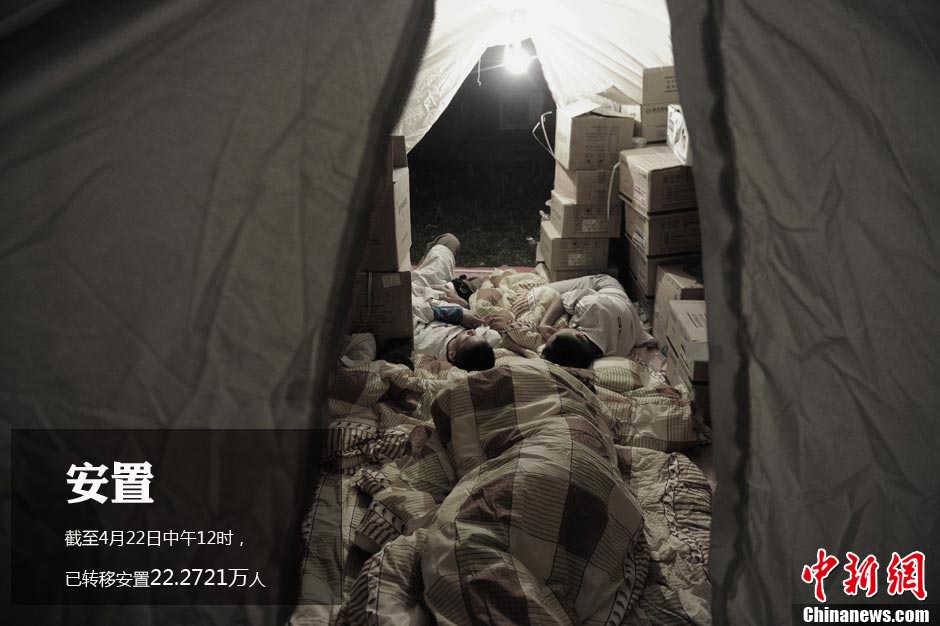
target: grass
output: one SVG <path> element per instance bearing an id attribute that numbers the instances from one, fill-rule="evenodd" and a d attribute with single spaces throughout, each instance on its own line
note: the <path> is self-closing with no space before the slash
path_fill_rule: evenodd
<path id="1" fill-rule="evenodd" d="M 438 235 L 448 232 L 455 234 L 462 242 L 457 265 L 468 267 L 487 267 L 504 265 L 532 267 L 535 262 L 536 244 L 539 238 L 540 210 L 547 211 L 544 203 L 549 197 L 553 179 L 553 163 L 550 157 L 536 155 L 525 159 L 509 160 L 482 159 L 466 160 L 411 160 L 412 260 L 416 263 L 424 253 L 426 245 Z"/>

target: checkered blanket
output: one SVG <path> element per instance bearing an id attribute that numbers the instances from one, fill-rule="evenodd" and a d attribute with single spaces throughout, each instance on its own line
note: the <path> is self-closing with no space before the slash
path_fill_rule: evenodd
<path id="1" fill-rule="evenodd" d="M 609 357 L 597 360 L 591 370 L 580 371 L 576 374 L 589 385 L 605 403 L 616 421 L 613 427 L 615 442 L 621 445 L 640 446 L 667 452 L 679 450 L 708 441 L 710 435 L 699 414 L 694 414 L 687 389 L 669 386 L 662 372 L 652 371 L 638 354 L 645 351 L 636 349 L 628 358 Z M 545 285 L 545 279 L 537 274 L 516 272 L 512 270 L 494 270 L 471 299 L 471 306 L 493 328 L 502 332 L 504 344 L 514 344 L 527 358 L 538 358 L 537 351 L 545 342 L 535 328 L 556 293 L 551 288 L 534 289 Z M 519 363 L 519 356 L 508 350 L 497 350 L 497 364 Z M 563 315 L 555 326 L 567 326 L 567 315 Z"/>
<path id="2" fill-rule="evenodd" d="M 442 622 L 470 623 L 470 617 L 486 614 L 493 623 L 709 623 L 707 565 L 710 492 L 702 474 L 683 456 L 616 444 L 643 442 L 632 435 L 610 399 L 632 393 L 651 400 L 628 413 L 664 413 L 658 406 L 682 406 L 681 394 L 660 390 L 639 365 L 573 372 L 503 353 L 496 369 L 470 376 L 430 357 L 419 357 L 414 370 L 381 362 L 339 372 L 331 395 L 330 471 L 324 475 L 303 531 L 308 542 L 301 595 L 292 624 L 379 624 L 426 623 L 432 615 Z"/>

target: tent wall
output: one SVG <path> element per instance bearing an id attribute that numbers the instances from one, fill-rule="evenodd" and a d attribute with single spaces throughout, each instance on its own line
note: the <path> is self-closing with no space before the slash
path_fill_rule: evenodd
<path id="1" fill-rule="evenodd" d="M 664 0 L 628 0 L 620 2 L 601 0 L 559 0 L 552 2 L 537 0 L 495 0 L 473 3 L 456 0 L 437 0 L 435 22 L 424 58 L 400 123 L 400 132 L 406 136 L 409 149 L 420 140 L 445 109 L 486 48 L 531 38 L 548 85 L 557 104 L 562 105 L 615 86 L 630 97 L 640 96 L 643 68 L 673 64 L 669 38 L 669 21 Z"/>
<path id="2" fill-rule="evenodd" d="M 348 300 L 370 201 L 385 158 L 386 139 L 401 111 L 430 30 L 434 5 L 418 0 L 354 3 L 287 0 L 274 5 L 244 0 L 173 0 L 159 3 L 67 2 L 0 41 L 0 196 L 4 201 L 0 220 L 0 356 L 0 413 L 3 448 L 9 452 L 11 428 L 308 428 L 323 425 L 328 374 L 344 326 L 340 302 Z M 213 623 L 210 608 L 193 615 L 169 608 L 161 615 L 178 623 Z M 115 620 L 147 625 L 148 616 L 121 612 Z M 78 624 L 87 612 L 62 610 L 62 623 Z M 39 15 L 51 3 L 37 3 L 38 8 L 20 7 L 18 15 Z M 276 623 L 270 609 L 259 608 L 256 623 Z M 9 477 L 9 454 L 1 454 L 3 481 Z M 0 586 L 7 594 L 10 572 L 4 567 Z M 9 520 L 9 497 L 1 517 Z M 11 623 L 28 623 L 29 613 Z"/>
<path id="3" fill-rule="evenodd" d="M 936 8 L 927 2 L 780 3 L 761 0 L 739 3 L 669 0 L 678 77 L 694 148 L 696 180 L 702 221 L 709 319 L 711 397 L 719 484 L 712 530 L 716 623 L 790 624 L 791 603 L 812 602 L 812 587 L 800 581 L 802 566 L 814 563 L 818 547 L 840 558 L 839 569 L 826 582 L 830 600 L 861 601 L 843 594 L 845 552 L 876 556 L 881 564 L 879 601 L 886 601 L 886 569 L 892 552 L 924 551 L 929 563 L 940 554 L 940 467 L 935 447 L 940 439 L 940 371 L 934 349 L 940 342 L 936 313 L 940 308 L 940 177 L 940 126 L 934 121 L 940 94 L 940 25 Z"/>

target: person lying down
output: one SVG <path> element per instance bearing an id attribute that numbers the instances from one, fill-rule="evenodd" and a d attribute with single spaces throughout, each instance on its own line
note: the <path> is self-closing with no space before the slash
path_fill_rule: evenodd
<path id="1" fill-rule="evenodd" d="M 414 352 L 418 354 L 428 354 L 439 357 L 466 371 L 480 371 L 492 368 L 495 364 L 494 347 L 498 346 L 501 338 L 499 333 L 485 325 L 483 319 L 469 308 L 470 287 L 465 280 L 453 279 L 455 268 L 455 256 L 459 248 L 459 241 L 453 234 L 446 234 L 439 237 L 430 244 L 424 257 L 412 272 L 412 309 L 414 324 Z"/>
<path id="2" fill-rule="evenodd" d="M 609 275 L 599 274 L 552 283 L 533 289 L 529 296 L 533 302 L 539 301 L 547 289 L 558 293 L 546 308 L 537 330 L 544 340 L 543 358 L 559 365 L 587 369 L 595 359 L 604 356 L 628 356 L 633 348 L 653 341 L 652 335 L 644 331 L 636 310 L 618 281 Z M 504 341 L 501 333 L 488 326 L 478 314 L 471 310 L 468 300 L 472 292 L 464 280 L 453 280 L 456 253 L 459 249 L 459 241 L 453 234 L 444 234 L 430 244 L 424 257 L 412 274 L 412 299 L 414 323 L 414 351 L 439 357 L 466 371 L 483 371 L 495 366 L 494 348 L 503 347 L 523 355 L 525 350 L 511 341 Z M 564 313 L 569 315 L 568 328 L 558 330 L 554 325 Z"/>
<path id="3" fill-rule="evenodd" d="M 546 342 L 542 352 L 542 357 L 558 365 L 579 368 L 588 368 L 595 359 L 605 356 L 628 356 L 634 347 L 643 345 L 653 341 L 653 337 L 643 329 L 638 313 L 618 281 L 609 275 L 599 274 L 552 283 L 533 291 L 533 297 L 538 298 L 538 289 L 552 289 L 559 292 L 547 307 L 538 327 L 539 332 Z M 554 325 L 562 315 L 567 313 L 571 317 L 567 329 L 556 329 Z"/>

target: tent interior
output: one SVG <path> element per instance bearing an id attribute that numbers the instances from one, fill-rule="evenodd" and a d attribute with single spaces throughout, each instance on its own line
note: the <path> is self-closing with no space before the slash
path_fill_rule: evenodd
<path id="1" fill-rule="evenodd" d="M 281 560 L 278 594 L 219 599 L 193 587 L 128 596 L 126 590 L 43 588 L 31 571 L 0 571 L 10 624 L 523 624 L 783 624 L 824 590 L 834 602 L 915 602 L 915 592 L 847 597 L 839 570 L 814 586 L 818 553 L 876 555 L 888 572 L 891 556 L 937 555 L 940 544 L 939 421 L 936 305 L 940 295 L 939 126 L 940 15 L 930 3 L 643 0 L 389 0 L 382 2 L 167 0 L 160 2 L 19 0 L 0 12 L 0 220 L 0 394 L 3 555 L 18 565 L 26 543 L 19 520 L 41 514 L 16 481 L 50 457 L 60 491 L 82 437 L 69 431 L 123 432 L 284 431 L 289 442 L 258 437 L 237 461 L 263 473 L 243 488 L 175 500 L 251 526 Z M 408 203 L 429 183 L 409 163 L 465 82 L 519 70 L 533 57 L 553 102 L 523 96 L 496 113 L 539 161 L 529 186 L 545 183 L 520 234 L 496 201 L 483 217 L 491 229 L 532 237 L 531 258 L 470 271 Z M 629 297 L 638 342 L 595 354 L 589 367 L 562 367 L 543 357 L 554 302 L 565 302 L 553 326 L 578 328 L 585 300 L 564 300 L 560 281 L 602 274 Z M 469 372 L 455 364 L 450 343 L 463 320 L 493 332 L 493 366 Z M 435 249 L 448 273 L 475 277 L 455 319 L 449 279 L 428 284 Z M 208 476 L 226 476 L 221 444 L 198 454 Z M 55 454 L 23 445 L 34 430 L 57 434 Z M 420 351 L 419 338 L 432 326 L 448 338 Z M 49 548 L 31 560 L 58 565 L 65 558 Z M 32 524 L 61 538 L 60 526 L 35 516 Z M 167 450 L 156 458 L 167 464 L 193 462 Z M 21 600 L 30 586 L 44 589 L 45 600 Z M 424 163 L 448 159 L 444 142 Z M 505 52 L 502 67 L 483 66 Z"/>

